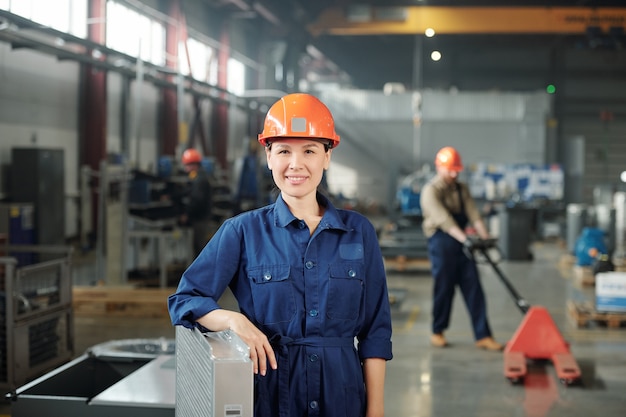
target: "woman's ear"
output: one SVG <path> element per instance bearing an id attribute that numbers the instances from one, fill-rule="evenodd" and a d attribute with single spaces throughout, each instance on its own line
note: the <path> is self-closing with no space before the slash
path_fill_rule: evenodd
<path id="1" fill-rule="evenodd" d="M 327 170 L 329 167 L 331 156 L 333 149 L 331 148 L 326 151 L 325 153 L 325 157 L 324 170 Z"/>
<path id="2" fill-rule="evenodd" d="M 272 169 L 271 164 L 271 147 L 267 146 L 264 148 L 266 156 L 266 161 L 268 168 L 271 172 Z"/>

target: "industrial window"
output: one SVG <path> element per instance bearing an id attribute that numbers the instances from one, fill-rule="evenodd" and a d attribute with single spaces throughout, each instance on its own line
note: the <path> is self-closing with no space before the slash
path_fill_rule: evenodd
<path id="1" fill-rule="evenodd" d="M 144 61 L 148 62 L 161 66 L 165 64 L 165 28 L 163 24 L 137 12 L 115 1 L 108 1 L 106 13 L 107 17 L 106 26 L 106 45 L 110 48 L 134 57 L 140 58 Z"/>
<path id="2" fill-rule="evenodd" d="M 245 67 L 243 63 L 233 58 L 229 58 L 228 62 L 227 73 L 227 90 L 232 93 L 240 96 L 244 94 L 245 90 Z"/>
<path id="3" fill-rule="evenodd" d="M 188 38 L 186 43 L 187 50 L 185 49 L 185 45 L 182 41 L 179 45 L 178 51 L 180 67 L 180 72 L 185 75 L 192 75 L 194 79 L 215 85 L 217 82 L 217 59 L 214 49 L 204 43 L 193 38 Z M 187 54 L 188 49 L 189 59 Z"/>
<path id="4" fill-rule="evenodd" d="M 217 85 L 218 79 L 218 65 L 216 52 L 214 48 L 202 42 L 190 37 L 187 41 L 187 49 L 185 49 L 185 44 L 181 42 L 178 49 L 180 68 L 180 72 L 185 75 L 192 75 L 194 79 L 208 83 L 212 85 Z M 227 90 L 232 93 L 238 95 L 242 95 L 245 91 L 245 65 L 240 61 L 234 58 L 229 58 L 227 65 Z M 189 55 L 189 60 L 187 57 L 187 50 Z"/>
<path id="5" fill-rule="evenodd" d="M 53 1 L 47 0 L 0 0 L 0 9 L 6 10 L 12 13 L 62 32 L 68 33 L 78 37 L 85 38 L 87 34 L 87 0 L 57 0 Z"/>

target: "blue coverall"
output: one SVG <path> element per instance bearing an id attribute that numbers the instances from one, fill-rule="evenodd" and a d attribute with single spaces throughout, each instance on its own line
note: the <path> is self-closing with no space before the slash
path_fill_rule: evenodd
<path id="1" fill-rule="evenodd" d="M 428 250 L 431 263 L 431 268 L 434 279 L 432 316 L 433 314 L 432 330 L 433 334 L 441 334 L 448 328 L 456 286 L 459 286 L 471 319 L 475 340 L 479 340 L 483 338 L 492 336 L 486 312 L 486 302 L 475 262 L 464 254 L 463 245 L 450 235 L 438 229 L 428 240 Z M 458 226 L 463 229 L 468 225 L 468 219 L 461 203 L 462 213 L 451 213 Z"/>
<path id="2" fill-rule="evenodd" d="M 365 398 L 362 361 L 367 358 L 392 359 L 390 309 L 383 262 L 374 228 L 366 218 L 356 212 L 336 209 L 326 198 L 318 193 L 318 200 L 326 210 L 312 237 L 306 224 L 293 216 L 280 196 L 274 204 L 239 215 L 226 221 L 196 259 L 183 274 L 176 293 L 169 297 L 168 304 L 173 325 L 193 327 L 196 319 L 219 307 L 217 301 L 228 285 L 238 301 L 241 312 L 268 336 L 278 356 L 278 370 L 268 368 L 267 376 L 255 375 L 255 417 L 293 417 L 297 416 L 356 417 L 365 416 Z"/>

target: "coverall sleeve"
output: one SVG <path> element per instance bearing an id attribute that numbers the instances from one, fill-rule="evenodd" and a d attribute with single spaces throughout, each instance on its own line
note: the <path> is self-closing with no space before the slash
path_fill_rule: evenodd
<path id="1" fill-rule="evenodd" d="M 195 320 L 220 307 L 218 301 L 237 273 L 239 267 L 241 250 L 241 238 L 230 222 L 225 222 L 220 228 L 198 256 L 182 275 L 176 292 L 168 297 L 168 307 L 172 324 L 192 328 L 196 326 Z"/>
<path id="2" fill-rule="evenodd" d="M 373 226 L 368 223 L 369 227 L 364 227 L 366 281 L 365 288 L 365 312 L 364 325 L 357 337 L 359 344 L 359 355 L 362 360 L 369 358 L 382 358 L 388 360 L 392 359 L 391 326 L 391 317 L 386 277 L 382 255 Z"/>

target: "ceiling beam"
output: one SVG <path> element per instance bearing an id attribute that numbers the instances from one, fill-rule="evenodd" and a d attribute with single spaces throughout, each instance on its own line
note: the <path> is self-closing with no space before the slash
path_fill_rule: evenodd
<path id="1" fill-rule="evenodd" d="M 400 35 L 423 34 L 427 28 L 433 28 L 437 34 L 584 34 L 589 27 L 599 27 L 605 31 L 612 27 L 626 28 L 626 8 L 612 7 L 593 8 L 589 7 L 448 7 L 426 6 L 391 7 L 377 7 L 361 6 L 358 10 L 335 7 L 326 9 L 315 22 L 308 26 L 309 32 L 315 36 L 322 35 Z"/>

